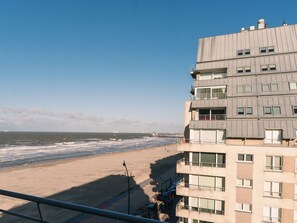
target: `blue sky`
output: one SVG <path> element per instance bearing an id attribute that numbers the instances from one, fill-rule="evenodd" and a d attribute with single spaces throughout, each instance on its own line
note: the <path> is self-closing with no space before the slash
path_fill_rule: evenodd
<path id="1" fill-rule="evenodd" d="M 284 18 L 288 24 L 297 24 L 297 1 L 257 1 L 253 0 L 247 1 L 147 0 L 26 0 L 1 0 L 0 8 L 0 130 L 37 131 L 78 131 L 171 132 L 183 132 L 183 105 L 185 100 L 189 99 L 189 91 L 192 81 L 188 71 L 196 59 L 198 38 L 237 32 L 243 27 L 256 25 L 258 19 L 263 18 L 272 27 L 281 25 Z"/>

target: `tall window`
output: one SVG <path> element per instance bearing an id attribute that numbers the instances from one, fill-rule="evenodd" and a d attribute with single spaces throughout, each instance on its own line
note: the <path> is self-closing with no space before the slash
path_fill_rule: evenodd
<path id="1" fill-rule="evenodd" d="M 266 170 L 273 171 L 281 171 L 282 169 L 283 162 L 283 158 L 280 156 L 266 156 Z"/>
<path id="2" fill-rule="evenodd" d="M 281 208 L 268 207 L 264 207 L 263 210 L 263 221 L 268 222 L 280 222 L 281 218 Z"/>
<path id="3" fill-rule="evenodd" d="M 262 91 L 265 92 L 274 92 L 278 91 L 278 84 L 276 83 L 272 83 L 268 84 L 262 84 Z"/>
<path id="4" fill-rule="evenodd" d="M 281 144 L 282 137 L 281 130 L 265 130 L 265 143 L 268 144 Z"/>
<path id="5" fill-rule="evenodd" d="M 264 196 L 275 197 L 279 197 L 277 198 L 281 197 L 282 187 L 282 183 L 280 182 L 275 182 L 265 181 L 264 184 Z"/>

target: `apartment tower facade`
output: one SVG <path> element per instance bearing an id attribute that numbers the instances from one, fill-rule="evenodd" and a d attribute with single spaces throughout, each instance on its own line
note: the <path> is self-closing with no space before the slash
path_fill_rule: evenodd
<path id="1" fill-rule="evenodd" d="M 288 25 L 284 23 L 279 27 L 269 28 L 261 18 L 256 27 L 252 26 L 237 33 L 199 39 L 197 60 L 195 67 L 191 72 L 194 82 L 191 91 L 193 98 L 185 103 L 185 138 L 177 148 L 184 153 L 184 158 L 177 163 L 177 172 L 183 174 L 183 180 L 177 185 L 177 194 L 183 197 L 176 207 L 176 213 L 180 218 L 180 222 L 189 223 L 222 223 L 297 222 L 297 149 L 296 145 L 297 131 L 297 25 Z"/>

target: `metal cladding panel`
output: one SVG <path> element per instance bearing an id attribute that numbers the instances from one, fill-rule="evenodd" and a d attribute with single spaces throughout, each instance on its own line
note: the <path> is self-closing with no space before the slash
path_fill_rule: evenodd
<path id="1" fill-rule="evenodd" d="M 228 120 L 227 123 L 227 137 L 234 138 L 263 138 L 263 134 L 260 134 L 258 124 L 258 120 L 254 120 L 250 119 L 251 120 Z"/>
<path id="2" fill-rule="evenodd" d="M 203 80 L 195 81 L 195 85 L 196 87 L 200 86 L 198 87 L 214 86 L 223 86 L 227 85 L 228 81 L 228 79 L 227 78 L 223 78 L 221 79 L 207 80 Z"/>
<path id="3" fill-rule="evenodd" d="M 257 84 L 256 77 L 254 76 L 242 76 L 234 78 L 229 78 L 227 82 L 227 97 L 238 96 L 238 97 L 243 96 L 249 96 L 256 95 L 257 91 L 257 89 L 256 82 Z M 237 87 L 243 85 L 251 85 L 252 87 L 252 91 L 247 93 L 238 93 L 237 91 Z"/>
<path id="4" fill-rule="evenodd" d="M 275 47 L 275 52 L 279 53 L 297 51 L 297 46 L 296 42 L 297 36 L 297 25 L 290 25 L 288 26 L 284 26 L 243 32 L 226 35 L 224 35 L 199 39 L 199 43 L 198 54 L 197 62 L 201 62 L 215 60 L 222 60 L 226 59 L 235 58 L 237 50 L 246 49 L 251 49 L 251 55 L 260 55 L 259 49 L 260 47 L 273 46 Z"/>
<path id="5" fill-rule="evenodd" d="M 259 109 L 259 115 L 261 116 L 274 118 L 279 117 L 293 117 L 297 119 L 297 116 L 293 114 L 293 107 L 291 106 L 296 105 L 297 107 L 297 95 L 292 95 L 280 96 L 274 95 L 276 96 L 259 97 L 259 106 L 258 111 Z M 264 115 L 264 107 L 266 106 L 280 106 L 281 112 L 281 114 L 277 116 L 269 115 Z"/>
<path id="6" fill-rule="evenodd" d="M 238 97 L 236 98 L 231 98 L 227 99 L 227 118 L 241 118 L 239 119 L 248 118 L 252 118 L 257 117 L 258 114 L 257 109 L 257 98 L 255 97 Z M 237 112 L 237 108 L 240 107 L 253 107 L 253 114 L 251 115 L 238 115 Z"/>
<path id="7" fill-rule="evenodd" d="M 189 127 L 191 129 L 226 129 L 226 121 L 191 121 Z"/>
<path id="8" fill-rule="evenodd" d="M 192 108 L 208 108 L 221 107 L 219 108 L 223 107 L 226 107 L 227 103 L 226 104 L 226 99 L 215 99 L 211 100 L 193 100 L 192 103 Z"/>

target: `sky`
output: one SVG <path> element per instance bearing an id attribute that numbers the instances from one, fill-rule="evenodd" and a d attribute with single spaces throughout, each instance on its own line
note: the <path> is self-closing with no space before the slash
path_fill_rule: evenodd
<path id="1" fill-rule="evenodd" d="M 184 102 L 190 98 L 189 90 L 193 81 L 189 72 L 191 65 L 195 64 L 199 38 L 239 32 L 241 28 L 257 24 L 257 20 L 263 18 L 271 27 L 280 26 L 285 18 L 288 24 L 297 24 L 297 0 L 242 1 L 228 0 L 223 1 L 175 0 L 8 0 L 0 0 L 0 130 L 21 131 L 60 131 L 83 132 L 183 132 L 183 112 Z"/>

